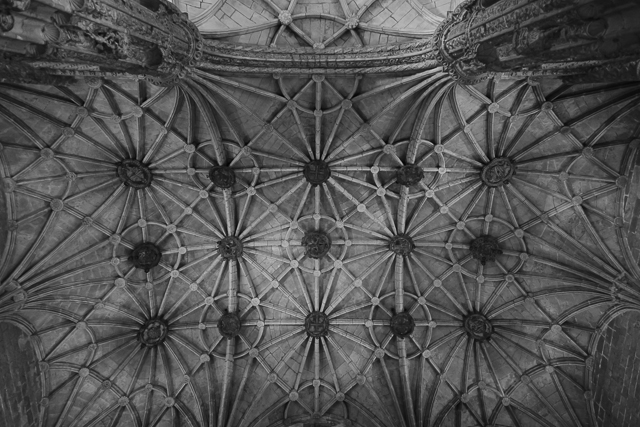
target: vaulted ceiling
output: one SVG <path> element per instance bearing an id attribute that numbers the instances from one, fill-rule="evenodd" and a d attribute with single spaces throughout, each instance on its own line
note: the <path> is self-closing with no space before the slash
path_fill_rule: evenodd
<path id="1" fill-rule="evenodd" d="M 174 87 L 160 88 L 143 81 L 88 79 L 68 87 L 0 85 L 0 173 L 4 192 L 6 235 L 0 270 L 0 318 L 27 330 L 38 357 L 42 392 L 38 425 L 45 426 L 400 426 L 594 426 L 593 381 L 597 339 L 609 321 L 640 302 L 639 242 L 636 237 L 638 178 L 633 174 L 638 150 L 640 90 L 638 83 L 567 86 L 556 80 L 494 80 L 473 86 L 458 85 L 438 68 L 420 74 L 348 76 L 228 75 L 203 72 Z M 272 43 L 305 43 L 305 38 L 258 10 L 265 21 L 233 27 L 204 5 L 202 28 L 239 42 Z M 339 20 L 313 16 L 298 26 L 317 44 L 333 36 L 314 32 L 314 24 L 331 31 Z M 387 3 L 334 2 L 327 15 L 363 10 L 362 17 Z M 348 43 L 366 40 L 364 28 L 334 37 Z M 254 2 L 265 10 L 287 9 L 287 2 Z M 414 28 L 427 32 L 434 24 L 422 18 Z M 308 3 L 299 0 L 290 11 L 294 17 Z M 391 26 L 371 16 L 366 25 Z M 424 4 L 437 17 L 436 4 Z"/>
<path id="2" fill-rule="evenodd" d="M 389 1 L 369 0 L 347 1 L 285 0 L 268 1 L 195 0 L 180 0 L 175 2 L 183 11 L 187 12 L 192 20 L 206 36 L 244 43 L 259 45 L 288 46 L 312 46 L 319 44 L 326 46 L 356 46 L 384 44 L 431 35 L 448 11 L 460 4 L 461 0 L 395 0 Z"/>

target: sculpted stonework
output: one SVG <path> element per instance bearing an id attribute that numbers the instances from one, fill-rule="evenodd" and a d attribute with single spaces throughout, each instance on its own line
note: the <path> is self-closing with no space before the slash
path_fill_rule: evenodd
<path id="1" fill-rule="evenodd" d="M 484 9 L 479 1 L 469 0 L 459 5 L 455 12 L 439 27 L 433 39 L 434 47 L 437 51 L 437 58 L 454 79 L 472 83 L 494 76 L 549 75 L 573 76 L 590 74 L 601 67 L 616 67 L 631 60 L 638 60 L 638 46 L 637 41 L 621 45 L 616 42 L 616 32 L 607 32 L 608 27 L 617 26 L 618 18 L 610 15 L 607 19 L 601 18 L 603 11 L 625 3 L 621 0 L 612 0 L 585 4 L 579 1 L 539 0 L 502 0 Z M 611 76 L 610 81 L 638 78 L 637 73 L 629 72 L 622 76 Z M 619 32 L 632 29 L 615 29 Z"/>
<path id="2" fill-rule="evenodd" d="M 135 2 L 114 2 L 107 0 L 70 1 L 68 8 L 58 13 L 71 18 L 62 20 L 65 25 L 43 24 L 41 36 L 33 33 L 27 40 L 37 41 L 32 37 L 42 37 L 36 42 L 47 46 L 43 53 L 35 49 L 25 49 L 26 55 L 5 54 L 3 61 L 22 62 L 29 66 L 42 69 L 44 73 L 68 76 L 108 76 L 113 77 L 123 75 L 146 78 L 159 85 L 171 85 L 187 75 L 202 55 L 202 38 L 196 27 L 172 4 L 161 2 L 157 11 L 152 11 Z M 14 29 L 13 7 L 0 15 L 0 27 L 4 33 Z M 19 31 L 14 37 L 20 39 Z M 29 7 L 27 3 L 19 7 Z"/>
<path id="3" fill-rule="evenodd" d="M 141 77 L 159 85 L 171 85 L 184 78 L 196 67 L 210 71 L 261 73 L 267 72 L 320 73 L 373 73 L 428 70 L 440 64 L 455 79 L 471 83 L 495 76 L 514 77 L 544 75 L 560 75 L 572 79 L 579 75 L 597 74 L 601 76 L 612 70 L 610 79 L 624 80 L 637 75 L 637 70 L 622 64 L 637 63 L 638 46 L 633 43 L 617 43 L 602 39 L 609 25 L 598 13 L 607 5 L 583 5 L 576 1 L 567 3 L 559 0 L 502 0 L 483 8 L 479 0 L 466 0 L 437 28 L 433 38 L 381 47 L 311 48 L 291 48 L 243 45 L 204 39 L 196 27 L 174 5 L 160 1 L 153 10 L 134 2 L 122 3 L 110 0 L 76 0 L 67 4 L 65 12 L 71 14 L 70 23 L 57 28 L 52 26 L 43 32 L 48 48 L 45 54 L 37 53 L 38 61 L 29 61 L 36 49 L 27 49 L 28 55 L 5 54 L 5 61 L 24 61 L 42 69 L 43 60 L 48 64 L 44 72 L 67 76 L 85 76 L 98 75 L 109 77 L 125 75 Z M 13 29 L 15 20 L 11 11 L 29 8 L 31 3 L 12 1 L 0 16 L 0 28 L 6 33 Z M 294 25 L 294 17 L 287 11 L 282 11 L 278 18 L 282 26 Z M 359 27 L 359 18 L 352 16 L 347 19 L 346 28 L 352 31 Z M 606 0 L 613 7 L 623 0 Z M 98 68 L 86 69 L 87 64 L 94 65 Z"/>

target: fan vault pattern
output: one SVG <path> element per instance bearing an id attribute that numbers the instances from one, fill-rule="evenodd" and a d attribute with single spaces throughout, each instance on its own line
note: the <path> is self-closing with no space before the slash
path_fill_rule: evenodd
<path id="1" fill-rule="evenodd" d="M 0 93 L 2 183 L 7 203 L 9 231 L 1 269 L 0 316 L 27 329 L 38 354 L 43 387 L 41 426 L 268 426 L 289 425 L 443 426 L 594 426 L 590 384 L 595 338 L 604 323 L 638 302 L 639 269 L 625 238 L 624 205 L 639 141 L 630 120 L 640 101 L 638 85 L 575 87 L 531 80 L 492 81 L 472 88 L 456 84 L 437 69 L 412 76 L 364 77 L 222 76 L 199 72 L 181 86 L 160 89 L 144 82 L 90 80 L 67 89 L 2 86 Z"/>

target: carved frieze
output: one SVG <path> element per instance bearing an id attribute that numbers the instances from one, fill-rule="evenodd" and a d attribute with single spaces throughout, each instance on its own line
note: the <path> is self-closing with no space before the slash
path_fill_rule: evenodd
<path id="1" fill-rule="evenodd" d="M 272 72 L 279 70 L 298 73 L 347 72 L 351 73 L 384 72 L 430 69 L 438 66 L 429 40 L 420 40 L 415 42 L 377 47 L 358 48 L 354 47 L 328 48 L 319 53 L 310 48 L 285 48 L 279 47 L 239 45 L 206 39 L 202 59 L 197 66 L 202 69 L 225 71 L 241 70 L 245 72 Z"/>
<path id="2" fill-rule="evenodd" d="M 504 73 L 516 73 L 520 75 L 574 75 L 585 71 L 583 66 L 568 66 L 563 63 L 589 60 L 630 59 L 624 56 L 638 57 L 637 35 L 629 39 L 629 43 L 613 46 L 620 37 L 605 38 L 609 33 L 608 28 L 619 20 L 615 14 L 607 15 L 608 8 L 601 3 L 595 4 L 578 0 L 503 0 L 495 2 L 485 8 L 479 0 L 470 0 L 461 4 L 440 26 L 435 33 L 433 41 L 438 60 L 453 78 L 469 84 Z M 638 3 L 622 0 L 611 0 L 607 3 L 623 6 L 625 13 L 640 15 Z M 628 33 L 639 30 L 622 29 Z"/>
<path id="3" fill-rule="evenodd" d="M 170 85 L 187 75 L 201 57 L 203 44 L 200 33 L 187 17 L 171 4 L 158 0 L 156 8 L 149 8 L 135 2 L 119 2 L 108 0 L 74 0 L 60 3 L 52 0 L 47 4 L 59 9 L 64 19 L 48 19 L 49 24 L 39 16 L 34 18 L 20 16 L 21 22 L 20 31 L 33 20 L 43 27 L 37 31 L 30 31 L 24 35 L 12 32 L 16 18 L 9 13 L 0 14 L 0 28 L 7 36 L 47 46 L 47 50 L 36 55 L 35 61 L 27 59 L 29 50 L 23 48 L 24 56 L 4 56 L 5 60 L 22 61 L 32 67 L 40 68 L 45 73 L 87 76 L 87 71 L 101 75 L 113 75 L 119 73 L 137 78 L 141 76 L 159 85 Z M 28 34 L 37 35 L 36 39 L 27 38 Z M 29 9 L 27 14 L 37 12 Z"/>

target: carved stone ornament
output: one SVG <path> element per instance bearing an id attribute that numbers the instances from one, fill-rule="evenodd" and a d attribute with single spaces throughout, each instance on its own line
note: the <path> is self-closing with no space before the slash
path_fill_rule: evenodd
<path id="1" fill-rule="evenodd" d="M 469 336 L 475 340 L 479 341 L 483 341 L 489 339 L 493 331 L 493 328 L 489 320 L 483 315 L 479 313 L 474 313 L 467 316 L 464 320 L 464 326 L 465 330 Z"/>
<path id="2" fill-rule="evenodd" d="M 135 247 L 129 259 L 133 263 L 136 268 L 143 269 L 145 272 L 149 272 L 155 266 L 159 265 L 162 255 L 160 249 L 153 243 L 146 242 Z"/>
<path id="3" fill-rule="evenodd" d="M 391 319 L 391 330 L 394 335 L 399 338 L 405 338 L 411 335 L 415 328 L 415 322 L 412 316 L 409 313 L 403 312 L 394 315 Z"/>
<path id="4" fill-rule="evenodd" d="M 13 16 L 9 13 L 0 13 L 0 31 L 3 32 L 7 32 L 12 30 L 14 26 L 15 22 L 15 20 Z"/>
<path id="5" fill-rule="evenodd" d="M 215 187 L 222 189 L 228 189 L 233 187 L 236 182 L 236 178 L 233 169 L 227 166 L 212 166 L 209 171 L 209 178 L 213 183 Z"/>
<path id="6" fill-rule="evenodd" d="M 243 251 L 243 245 L 240 239 L 234 236 L 227 236 L 217 243 L 218 249 L 218 253 L 222 258 L 227 259 L 236 259 L 242 255 Z"/>
<path id="7" fill-rule="evenodd" d="M 488 187 L 496 187 L 508 183 L 515 172 L 515 165 L 506 157 L 494 158 L 490 163 L 489 163 L 484 166 L 481 173 L 481 179 Z"/>
<path id="8" fill-rule="evenodd" d="M 230 43 L 216 39 L 205 39 L 206 47 L 203 62 L 208 70 L 215 71 L 254 73 L 316 74 L 321 73 L 358 74 L 427 70 L 438 66 L 434 52 L 430 49 L 430 39 L 423 39 L 415 41 L 377 46 L 351 47 L 340 46 L 340 48 L 328 47 L 321 49 L 322 43 L 316 43 L 317 49 L 311 53 L 308 47 L 254 46 L 247 50 L 247 45 Z M 357 19 L 349 19 L 345 25 L 352 26 L 359 24 Z M 265 58 L 269 58 L 269 62 L 265 64 Z"/>
<path id="9" fill-rule="evenodd" d="M 241 328 L 241 321 L 239 315 L 236 313 L 229 313 L 227 312 L 220 317 L 217 323 L 218 330 L 221 335 L 229 339 L 234 338 L 239 335 Z"/>
<path id="10" fill-rule="evenodd" d="M 496 238 L 488 235 L 484 235 L 475 239 L 470 246 L 470 250 L 473 258 L 479 260 L 482 265 L 485 265 L 487 261 L 495 261 L 497 256 L 503 253 Z"/>
<path id="11" fill-rule="evenodd" d="M 331 176 L 331 171 L 328 164 L 322 160 L 313 160 L 306 164 L 304 168 L 303 173 L 307 181 L 311 184 L 315 186 L 320 185 L 328 181 Z"/>
<path id="12" fill-rule="evenodd" d="M 291 13 L 288 11 L 283 11 L 279 14 L 278 18 L 281 24 L 284 25 L 290 25 L 293 21 Z"/>
<path id="13" fill-rule="evenodd" d="M 14 31 L 19 35 L 26 31 L 31 32 L 29 40 L 46 49 L 39 61 L 29 62 L 29 66 L 51 76 L 71 76 L 75 78 L 94 75 L 113 77 L 142 78 L 161 86 L 172 86 L 192 71 L 203 55 L 203 37 L 195 25 L 176 6 L 169 2 L 152 0 L 125 2 L 107 2 L 88 0 L 77 0 L 53 1 L 58 12 L 48 12 L 49 7 L 42 9 L 42 2 L 31 2 L 27 0 L 0 0 L 0 32 Z M 22 62 L 24 55 L 11 54 L 4 62 L 11 64 Z M 23 76 L 1 77 L 3 81 L 25 80 Z M 27 28 L 22 22 L 24 16 L 14 14 L 18 11 L 29 17 Z M 35 24 L 32 17 L 40 20 L 43 24 L 36 29 Z M 30 48 L 21 48 L 27 55 Z"/>
<path id="14" fill-rule="evenodd" d="M 413 165 L 409 164 L 405 165 L 398 169 L 396 176 L 396 180 L 398 184 L 408 187 L 413 186 L 419 183 L 424 177 L 424 172 L 422 168 L 418 165 Z"/>
<path id="15" fill-rule="evenodd" d="M 351 16 L 347 18 L 346 27 L 351 30 L 354 29 L 356 29 L 359 25 L 360 24 L 359 20 L 357 16 Z"/>
<path id="16" fill-rule="evenodd" d="M 165 339 L 168 333 L 168 327 L 167 323 L 159 319 L 150 319 L 139 330 L 137 337 L 140 343 L 148 347 L 154 347 L 162 343 Z"/>
<path id="17" fill-rule="evenodd" d="M 319 338 L 328 336 L 329 326 L 329 320 L 328 316 L 324 313 L 319 311 L 315 311 L 306 316 L 305 323 L 305 330 L 308 336 L 314 338 Z"/>
<path id="18" fill-rule="evenodd" d="M 586 63 L 595 62 L 600 65 L 607 64 L 611 58 L 626 56 L 637 59 L 638 42 L 626 43 L 622 46 L 614 46 L 618 39 L 615 32 L 608 31 L 608 27 L 615 21 L 606 16 L 605 10 L 613 7 L 607 2 L 581 2 L 562 0 L 539 0 L 535 1 L 511 0 L 465 0 L 437 27 L 432 39 L 436 58 L 455 81 L 459 80 L 465 84 L 474 84 L 491 77 L 519 77 L 548 75 L 559 76 L 586 76 L 591 72 Z"/>
<path id="19" fill-rule="evenodd" d="M 389 244 L 389 249 L 396 254 L 404 256 L 408 255 L 412 252 L 415 247 L 414 243 L 411 237 L 405 234 L 400 234 L 391 238 Z"/>
<path id="20" fill-rule="evenodd" d="M 304 246 L 306 250 L 305 254 L 310 258 L 315 259 L 319 259 L 325 256 L 329 252 L 332 243 L 330 237 L 325 233 L 321 231 L 311 231 L 304 234 L 302 241 L 302 246 Z"/>
<path id="21" fill-rule="evenodd" d="M 149 187 L 151 184 L 153 176 L 149 168 L 136 159 L 126 159 L 117 164 L 117 175 L 124 185 L 137 189 L 143 189 Z"/>
<path id="22" fill-rule="evenodd" d="M 0 1 L 0 10 L 3 6 L 5 7 L 15 11 L 24 11 L 28 9 L 31 5 L 31 0 L 4 0 Z"/>

